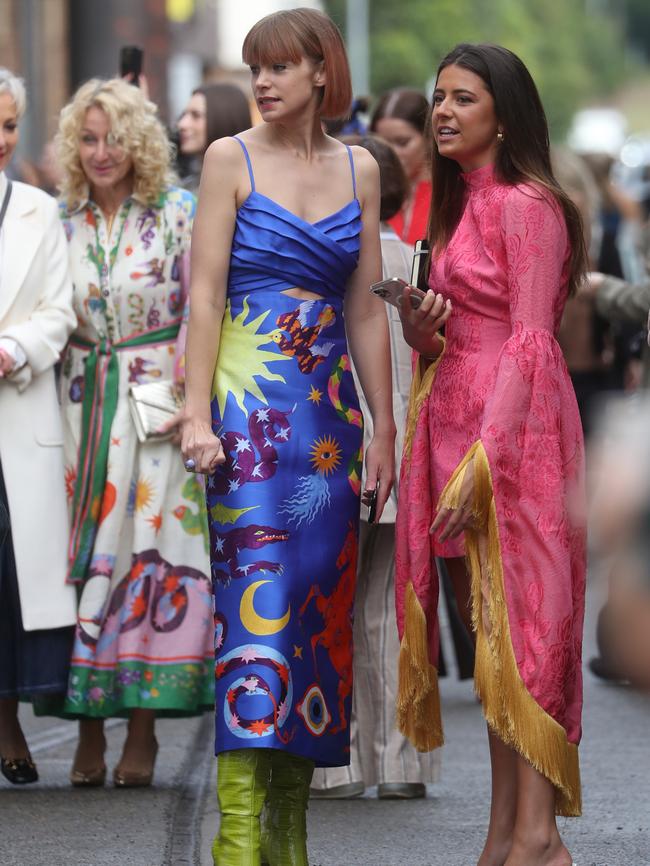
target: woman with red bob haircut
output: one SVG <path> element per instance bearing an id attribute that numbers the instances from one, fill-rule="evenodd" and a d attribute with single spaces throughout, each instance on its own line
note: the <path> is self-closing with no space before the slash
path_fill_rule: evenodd
<path id="1" fill-rule="evenodd" d="M 250 66 L 253 93 L 264 123 L 235 137 L 219 139 L 206 150 L 192 241 L 192 278 L 182 442 L 186 470 L 206 473 L 215 622 L 216 672 L 216 745 L 221 823 L 212 851 L 217 866 L 307 866 L 306 811 L 313 768 L 349 764 L 352 687 L 352 610 L 355 591 L 362 467 L 362 418 L 351 372 L 351 354 L 372 415 L 373 436 L 366 453 L 364 503 L 375 500 L 378 519 L 394 482 L 394 434 L 388 324 L 383 304 L 367 288 L 381 277 L 378 166 L 365 149 L 345 145 L 324 133 L 321 121 L 346 116 L 351 104 L 351 82 L 343 41 L 333 21 L 313 9 L 296 9 L 272 14 L 255 24 L 243 43 L 243 60 Z"/>

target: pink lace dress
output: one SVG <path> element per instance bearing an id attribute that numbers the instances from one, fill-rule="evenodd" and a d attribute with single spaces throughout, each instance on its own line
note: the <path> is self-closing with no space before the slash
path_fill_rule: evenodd
<path id="1" fill-rule="evenodd" d="M 399 713 L 401 727 L 420 748 L 431 749 L 442 742 L 437 685 L 438 626 L 436 617 L 438 586 L 434 557 L 467 556 L 472 576 L 474 622 L 477 634 L 476 686 L 489 724 L 505 742 L 510 743 L 556 786 L 558 813 L 580 813 L 580 787 L 577 748 L 581 734 L 581 654 L 585 577 L 585 540 L 583 494 L 583 440 L 575 396 L 556 337 L 567 293 L 568 240 L 562 212 L 550 194 L 532 185 L 509 186 L 496 181 L 492 165 L 463 176 L 468 189 L 465 210 L 451 241 L 431 267 L 430 286 L 452 300 L 453 312 L 447 325 L 445 350 L 437 363 L 417 359 L 402 471 L 397 522 L 396 593 L 401 642 Z M 441 544 L 427 532 L 439 503 L 456 505 L 468 460 L 474 460 L 474 526 L 463 538 Z"/>

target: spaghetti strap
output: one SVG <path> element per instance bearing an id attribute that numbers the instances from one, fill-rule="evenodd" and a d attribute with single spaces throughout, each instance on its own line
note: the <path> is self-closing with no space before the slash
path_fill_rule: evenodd
<path id="1" fill-rule="evenodd" d="M 346 144 L 345 146 L 347 150 L 351 168 L 352 182 L 353 194 L 353 198 L 356 199 L 357 198 L 356 183 L 356 177 L 354 164 L 352 152 L 350 146 Z"/>
<path id="2" fill-rule="evenodd" d="M 243 141 L 237 136 L 232 136 L 240 145 L 243 151 L 246 160 L 251 186 L 251 192 L 255 191 L 255 185 L 254 176 L 253 172 L 252 165 L 249 153 Z"/>

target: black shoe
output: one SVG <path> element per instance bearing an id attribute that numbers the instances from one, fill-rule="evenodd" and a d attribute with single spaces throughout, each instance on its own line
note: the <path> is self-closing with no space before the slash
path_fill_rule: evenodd
<path id="1" fill-rule="evenodd" d="M 603 680 L 617 684 L 623 685 L 628 684 L 627 678 L 610 666 L 606 659 L 601 656 L 597 656 L 590 659 L 588 665 L 591 672 L 598 677 Z"/>
<path id="2" fill-rule="evenodd" d="M 414 799 L 426 797 L 426 786 L 422 783 L 414 783 L 401 782 L 397 783 L 380 783 L 378 786 L 378 799 Z"/>
<path id="3" fill-rule="evenodd" d="M 0 760 L 0 769 L 2 773 L 8 781 L 15 785 L 28 784 L 38 781 L 38 774 L 36 766 L 30 757 L 9 760 L 2 757 Z"/>

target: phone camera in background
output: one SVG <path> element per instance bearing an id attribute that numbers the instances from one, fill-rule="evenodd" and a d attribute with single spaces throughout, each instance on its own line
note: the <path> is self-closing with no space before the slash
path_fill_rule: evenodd
<path id="1" fill-rule="evenodd" d="M 131 83 L 135 86 L 139 86 L 139 78 L 142 73 L 143 57 L 143 48 L 133 45 L 125 45 L 120 50 L 119 63 L 120 75 L 123 79 L 128 76 Z"/>

